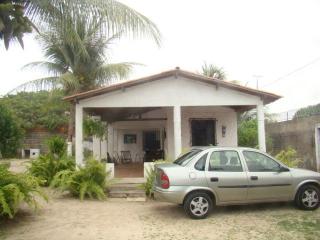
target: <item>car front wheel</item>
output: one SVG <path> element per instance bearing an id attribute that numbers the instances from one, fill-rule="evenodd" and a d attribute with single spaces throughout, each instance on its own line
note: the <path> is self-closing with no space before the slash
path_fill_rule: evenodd
<path id="1" fill-rule="evenodd" d="M 320 189 L 313 185 L 304 185 L 306 186 L 302 186 L 299 191 L 296 198 L 296 205 L 300 208 L 304 210 L 314 210 L 318 208 L 320 204 Z"/>
<path id="2" fill-rule="evenodd" d="M 184 209 L 185 211 L 191 218 L 196 219 L 203 219 L 207 217 L 211 211 L 213 204 L 211 199 L 209 195 L 203 192 L 194 192 L 196 193 L 191 193 L 186 199 L 184 203 Z"/>

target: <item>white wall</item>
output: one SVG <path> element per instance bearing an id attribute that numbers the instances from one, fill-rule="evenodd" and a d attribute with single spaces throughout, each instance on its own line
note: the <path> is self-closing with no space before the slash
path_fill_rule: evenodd
<path id="1" fill-rule="evenodd" d="M 195 118 L 211 118 L 216 120 L 216 137 L 218 146 L 237 146 L 237 114 L 233 109 L 224 107 L 182 107 L 181 116 L 182 114 L 182 148 L 186 149 L 191 147 L 191 132 L 190 119 Z M 225 137 L 222 136 L 222 126 L 226 126 L 226 133 Z"/>
<path id="2" fill-rule="evenodd" d="M 262 103 L 260 97 L 229 89 L 221 87 L 216 88 L 216 86 L 198 81 L 189 79 L 182 77 L 170 77 L 155 81 L 154 81 L 123 89 L 86 99 L 80 100 L 80 104 L 84 107 L 152 107 L 173 106 L 177 105 L 184 106 L 213 106 L 248 105 L 256 105 Z"/>

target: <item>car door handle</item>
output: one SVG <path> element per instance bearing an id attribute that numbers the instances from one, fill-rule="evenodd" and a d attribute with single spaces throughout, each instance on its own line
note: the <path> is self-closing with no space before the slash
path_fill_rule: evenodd
<path id="1" fill-rule="evenodd" d="M 258 176 L 251 176 L 250 179 L 253 180 L 258 180 Z"/>
<path id="2" fill-rule="evenodd" d="M 217 177 L 211 177 L 210 180 L 212 182 L 218 182 L 219 180 L 219 178 Z"/>

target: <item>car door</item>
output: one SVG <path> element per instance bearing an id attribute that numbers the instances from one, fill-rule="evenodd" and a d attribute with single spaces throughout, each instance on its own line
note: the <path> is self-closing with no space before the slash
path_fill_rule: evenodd
<path id="1" fill-rule="evenodd" d="M 248 201 L 281 200 L 286 200 L 291 198 L 293 192 L 292 177 L 289 169 L 281 167 L 279 163 L 270 157 L 262 153 L 255 151 L 243 150 L 242 154 L 248 169 Z"/>
<path id="2" fill-rule="evenodd" d="M 219 203 L 237 202 L 241 202 L 246 201 L 247 197 L 247 187 L 248 183 L 247 174 L 242 165 L 238 151 L 232 150 L 215 150 L 210 153 L 206 171 L 206 177 L 208 185 L 218 195 Z"/>

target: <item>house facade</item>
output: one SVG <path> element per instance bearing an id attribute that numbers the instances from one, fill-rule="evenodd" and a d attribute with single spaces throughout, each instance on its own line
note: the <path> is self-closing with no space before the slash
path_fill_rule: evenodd
<path id="1" fill-rule="evenodd" d="M 66 97 L 65 100 L 74 102 L 76 106 L 76 115 L 75 148 L 77 164 L 83 164 L 83 131 L 82 127 L 84 114 L 95 116 L 108 124 L 107 141 L 97 144 L 97 138 L 93 142 L 93 153 L 100 158 L 107 158 L 108 153 L 114 160 L 119 157 L 123 160 L 128 157 L 131 163 L 142 164 L 146 162 L 151 162 L 156 159 L 175 159 L 184 151 L 194 146 L 206 146 L 210 145 L 221 146 L 237 146 L 237 113 L 256 108 L 258 115 L 258 121 L 259 143 L 260 149 L 265 151 L 265 132 L 263 106 L 280 98 L 278 95 L 245 87 L 225 81 L 206 77 L 176 68 L 172 70 L 146 77 Z M 114 171 L 117 177 L 117 164 Z"/>

